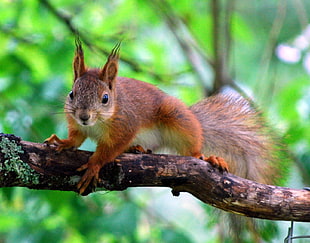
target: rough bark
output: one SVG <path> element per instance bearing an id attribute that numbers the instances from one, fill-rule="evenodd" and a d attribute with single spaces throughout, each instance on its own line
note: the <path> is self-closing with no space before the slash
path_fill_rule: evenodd
<path id="1" fill-rule="evenodd" d="M 173 195 L 178 196 L 180 192 L 187 192 L 206 203 L 229 212 L 251 217 L 275 220 L 289 220 L 310 222 L 310 191 L 286 188 L 261 184 L 241 178 L 225 172 L 221 172 L 206 162 L 195 158 L 169 155 L 141 154 L 122 154 L 113 162 L 108 164 L 101 170 L 99 188 L 106 190 L 124 190 L 129 187 L 171 187 Z M 82 173 L 75 170 L 86 162 L 92 153 L 79 150 L 69 150 L 57 153 L 54 146 L 23 141 L 12 135 L 0 134 L 0 187 L 10 187 L 17 186 L 35 189 L 41 189 L 71 191 L 76 191 L 75 187 Z"/>

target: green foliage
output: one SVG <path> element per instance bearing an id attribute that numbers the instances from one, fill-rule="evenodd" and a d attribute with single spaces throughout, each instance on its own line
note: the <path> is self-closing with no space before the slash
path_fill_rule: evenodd
<path id="1" fill-rule="evenodd" d="M 169 93 L 183 99 L 185 103 L 192 104 L 203 97 L 205 86 L 197 72 L 197 62 L 193 63 L 188 49 L 180 44 L 180 39 L 185 43 L 196 43 L 189 45 L 202 60 L 203 76 L 209 77 L 211 84 L 213 75 L 212 62 L 214 58 L 213 18 L 210 5 L 211 1 L 186 0 L 152 1 L 131 0 L 115 1 L 99 0 L 95 1 L 51 0 L 8 1 L 2 0 L 0 4 L 0 132 L 11 133 L 30 141 L 41 142 L 53 132 L 65 138 L 67 130 L 62 107 L 65 95 L 70 91 L 72 79 L 71 65 L 74 49 L 74 37 L 71 27 L 78 29 L 83 39 L 91 43 L 91 48 L 84 46 L 87 65 L 99 67 L 105 63 L 106 55 L 122 37 L 120 75 L 143 80 L 154 84 Z M 68 192 L 37 191 L 18 188 L 0 190 L 0 242 L 7 242 L 135 242 L 220 242 L 221 237 L 229 242 L 216 227 L 219 219 L 210 207 L 201 204 L 189 196 L 174 199 L 167 190 L 139 189 L 122 192 L 99 193 L 83 198 Z M 309 52 L 309 44 L 301 48 L 297 41 L 305 34 L 306 26 L 302 20 L 307 18 L 310 2 L 301 0 L 302 8 L 293 1 L 246 1 L 238 0 L 231 14 L 230 34 L 232 38 L 228 66 L 229 74 L 246 93 L 253 97 L 266 111 L 275 125 L 280 128 L 301 169 L 304 182 L 309 182 L 310 168 L 309 164 L 310 156 L 310 89 L 309 68 L 305 69 Z M 300 58 L 294 62 L 285 62 L 275 53 L 279 44 L 287 44 L 300 52 Z M 283 240 L 287 232 L 286 225 L 278 235 L 273 223 L 262 227 L 261 235 L 267 242 L 278 242 Z M 221 16 L 231 0 L 222 2 Z M 280 7 L 286 8 L 283 19 L 281 14 Z M 174 26 L 167 16 L 177 22 Z M 247 234 L 244 242 L 249 242 Z M 87 149 L 94 147 L 88 144 Z"/>

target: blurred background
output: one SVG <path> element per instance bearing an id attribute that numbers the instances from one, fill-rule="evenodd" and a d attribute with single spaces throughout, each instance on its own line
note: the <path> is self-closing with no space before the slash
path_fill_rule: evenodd
<path id="1" fill-rule="evenodd" d="M 78 31 L 83 42 L 86 62 L 89 66 L 100 67 L 105 63 L 107 55 L 118 41 L 122 39 L 120 68 L 119 75 L 139 79 L 154 84 L 166 92 L 179 98 L 189 105 L 224 88 L 224 92 L 237 91 L 249 96 L 266 114 L 268 119 L 286 142 L 294 162 L 288 169 L 290 173 L 283 184 L 287 187 L 301 188 L 310 184 L 310 25 L 310 0 L 267 0 L 253 1 L 231 0 L 211 0 L 207 1 L 193 0 L 93 0 L 87 1 L 65 0 L 0 0 L 0 132 L 14 134 L 28 141 L 41 142 L 53 132 L 63 138 L 67 136 L 66 121 L 62 112 L 64 100 L 71 88 L 73 75 L 71 66 L 74 53 L 74 34 Z M 0 242 L 112 242 L 186 242 L 193 243 L 222 242 L 233 242 L 229 228 L 225 226 L 225 216 L 219 217 L 218 211 L 185 193 L 178 197 L 173 197 L 169 189 L 157 188 L 141 188 L 129 189 L 123 192 L 100 192 L 84 197 L 68 192 L 30 190 L 23 188 L 0 188 Z M 260 220 L 261 227 L 254 236 L 248 231 L 242 232 L 243 242 L 284 242 L 290 222 L 276 222 Z M 296 222 L 294 235 L 310 234 L 310 224 Z M 95 145 L 88 141 L 81 148 L 93 150 Z"/>

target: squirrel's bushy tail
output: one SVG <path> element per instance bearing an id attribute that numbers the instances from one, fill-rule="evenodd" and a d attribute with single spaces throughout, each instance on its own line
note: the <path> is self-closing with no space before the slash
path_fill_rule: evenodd
<path id="1" fill-rule="evenodd" d="M 267 124 L 262 114 L 252 107 L 250 101 L 240 96 L 220 94 L 202 100 L 189 108 L 196 115 L 202 126 L 203 130 L 204 143 L 203 152 L 206 156 L 213 155 L 224 158 L 228 165 L 231 173 L 241 177 L 261 183 L 268 184 L 279 184 L 284 175 L 287 164 L 283 164 L 287 159 L 285 155 L 285 151 L 282 147 L 280 140 Z M 270 227 L 270 223 L 260 220 L 253 220 L 236 215 L 224 213 L 215 214 L 219 223 L 219 233 L 222 237 L 221 242 L 226 242 L 227 238 L 231 242 L 262 242 L 262 233 L 267 228 L 274 228 L 276 226 Z"/>
<path id="2" fill-rule="evenodd" d="M 213 155 L 224 158 L 228 164 L 230 172 L 235 175 L 265 184 L 273 184 L 277 182 L 276 180 L 280 174 L 280 166 L 276 165 L 281 162 L 278 157 L 281 153 L 280 144 L 275 134 L 266 123 L 261 113 L 256 111 L 251 105 L 250 101 L 240 96 L 232 95 L 218 94 L 198 102 L 189 108 L 196 115 L 202 126 L 204 135 L 204 143 L 203 152 L 206 156 Z"/>

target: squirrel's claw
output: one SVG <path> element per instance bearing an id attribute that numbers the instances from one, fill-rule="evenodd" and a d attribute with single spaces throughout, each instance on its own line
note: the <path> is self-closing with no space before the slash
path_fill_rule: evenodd
<path id="1" fill-rule="evenodd" d="M 87 169 L 88 167 L 88 163 L 85 163 L 85 164 L 78 168 L 77 171 L 79 171 L 79 172 Z"/>
<path id="2" fill-rule="evenodd" d="M 89 186 L 92 192 L 95 188 L 96 188 L 99 177 L 99 175 L 100 167 L 86 163 L 77 169 L 77 171 L 82 171 L 86 169 L 85 173 L 84 174 L 78 183 L 77 186 L 78 193 L 81 195 L 84 195 L 84 193 Z"/>
<path id="3" fill-rule="evenodd" d="M 47 145 L 54 144 L 60 144 L 61 142 L 61 138 L 60 140 L 56 134 L 52 134 L 50 137 L 44 140 L 44 144 L 49 144 Z"/>
<path id="4" fill-rule="evenodd" d="M 138 145 L 134 146 L 132 146 L 127 149 L 126 152 L 128 153 L 143 154 L 152 154 L 152 151 L 149 149 L 145 150 L 142 146 Z"/>
<path id="5" fill-rule="evenodd" d="M 222 171 L 226 171 L 226 172 L 230 171 L 228 169 L 228 165 L 224 159 L 223 158 L 212 155 L 212 156 L 205 158 L 204 155 L 201 155 L 200 158 L 201 159 L 210 163 L 214 166 L 219 168 Z"/>
<path id="6" fill-rule="evenodd" d="M 61 152 L 62 150 L 71 148 L 75 148 L 73 144 L 72 140 L 66 139 L 59 139 L 57 135 L 56 134 L 52 134 L 49 138 L 45 139 L 44 144 L 50 145 L 53 144 L 57 146 L 56 149 L 57 152 Z"/>
<path id="7" fill-rule="evenodd" d="M 57 146 L 56 149 L 57 152 L 61 152 L 65 147 L 62 140 L 58 138 L 59 137 L 55 134 L 52 134 L 50 137 L 44 140 L 44 144 L 49 145 L 53 145 Z"/>

